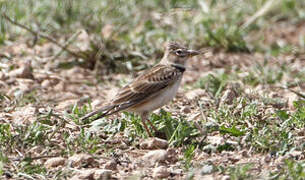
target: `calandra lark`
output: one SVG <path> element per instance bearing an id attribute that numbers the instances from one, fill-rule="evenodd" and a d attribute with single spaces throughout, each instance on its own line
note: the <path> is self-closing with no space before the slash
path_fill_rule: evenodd
<path id="1" fill-rule="evenodd" d="M 183 74 L 186 68 L 184 66 L 187 60 L 191 57 L 199 54 L 199 51 L 191 50 L 179 44 L 175 43 L 169 43 L 166 47 L 165 53 L 161 61 L 156 65 L 150 69 L 144 72 L 133 81 L 129 84 L 121 89 L 119 91 L 112 101 L 105 106 L 99 109 L 89 113 L 80 119 L 82 120 L 86 119 L 96 114 L 102 113 L 95 118 L 96 119 L 119 112 L 120 111 L 124 110 L 137 113 L 141 116 L 142 122 L 149 136 L 152 136 L 146 124 L 146 120 L 150 124 L 154 131 L 157 131 L 153 125 L 148 118 L 150 112 L 161 107 L 170 101 L 174 98 L 180 85 Z"/>

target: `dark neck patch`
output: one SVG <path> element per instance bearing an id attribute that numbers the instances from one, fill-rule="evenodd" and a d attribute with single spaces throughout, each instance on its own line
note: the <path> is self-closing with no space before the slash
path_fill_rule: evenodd
<path id="1" fill-rule="evenodd" d="M 175 67 L 177 69 L 181 72 L 184 72 L 186 69 L 183 65 L 179 64 L 171 64 L 171 66 Z"/>

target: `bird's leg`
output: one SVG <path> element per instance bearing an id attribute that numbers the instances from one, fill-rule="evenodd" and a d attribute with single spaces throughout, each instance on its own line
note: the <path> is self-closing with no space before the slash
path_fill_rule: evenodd
<path id="1" fill-rule="evenodd" d="M 147 119 L 148 121 L 148 113 L 144 112 L 145 113 L 141 113 L 141 119 L 145 129 L 146 129 L 147 132 L 150 137 L 152 137 L 152 135 L 147 126 L 145 122 Z"/>
<path id="2" fill-rule="evenodd" d="M 155 132 L 159 131 L 157 129 L 147 117 L 147 120 L 150 125 Z"/>

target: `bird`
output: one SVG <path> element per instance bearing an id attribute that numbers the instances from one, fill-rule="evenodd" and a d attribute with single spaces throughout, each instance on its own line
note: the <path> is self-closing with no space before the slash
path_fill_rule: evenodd
<path id="1" fill-rule="evenodd" d="M 186 69 L 185 65 L 188 59 L 192 57 L 200 54 L 200 51 L 190 49 L 176 42 L 170 42 L 165 46 L 165 50 L 162 60 L 151 68 L 143 72 L 131 82 L 119 90 L 112 100 L 104 106 L 87 114 L 80 118 L 81 121 L 89 118 L 97 114 L 99 115 L 92 120 L 96 120 L 122 111 L 133 112 L 140 115 L 142 123 L 149 136 L 153 137 L 146 123 L 147 121 L 152 129 L 157 132 L 156 128 L 149 119 L 149 114 L 153 111 L 165 105 L 175 97 L 181 82 L 184 73 Z"/>

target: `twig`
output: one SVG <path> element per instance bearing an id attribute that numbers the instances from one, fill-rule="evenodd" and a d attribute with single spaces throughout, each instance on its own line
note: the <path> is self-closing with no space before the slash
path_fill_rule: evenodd
<path id="1" fill-rule="evenodd" d="M 51 42 L 64 50 L 73 56 L 77 58 L 84 58 L 83 56 L 72 51 L 66 47 L 66 46 L 59 43 L 53 38 L 40 32 L 35 31 L 26 26 L 19 23 L 15 21 L 10 18 L 4 13 L 2 13 L 2 15 L 6 20 L 15 25 L 21 28 L 26 30 L 31 33 L 35 36 L 39 36 Z"/>
<path id="2" fill-rule="evenodd" d="M 292 89 L 288 88 L 288 90 L 303 98 L 305 99 L 305 94 L 304 94 L 300 92 L 298 92 Z"/>
<path id="3" fill-rule="evenodd" d="M 295 94 L 298 96 L 299 96 L 305 99 L 305 94 L 302 93 L 294 90 L 286 86 L 281 86 L 278 88 L 286 89 Z"/>
<path id="4" fill-rule="evenodd" d="M 12 159 L 14 161 L 23 161 L 27 159 L 34 160 L 42 159 L 49 158 L 57 157 L 59 156 L 51 155 L 46 155 L 44 156 L 29 157 L 24 157 Z"/>
<path id="5" fill-rule="evenodd" d="M 64 117 L 63 118 L 60 114 L 52 112 L 55 110 L 51 109 L 46 113 L 42 113 L 40 114 L 45 114 L 47 118 L 48 117 L 54 117 L 62 121 L 60 123 L 57 127 L 56 125 L 56 127 L 53 131 L 52 129 L 52 133 L 50 134 L 48 139 L 50 139 L 49 142 L 53 137 L 53 136 L 67 124 L 73 125 L 79 128 L 80 128 L 80 126 L 75 124 L 71 124 L 71 122 Z"/>
<path id="6" fill-rule="evenodd" d="M 268 1 L 263 5 L 261 9 L 260 9 L 252 16 L 244 23 L 243 24 L 241 27 L 243 29 L 247 28 L 250 24 L 252 24 L 255 20 L 261 16 L 262 16 L 273 6 L 274 8 L 274 3 L 278 2 L 276 1 L 278 0 L 270 0 Z"/>
<path id="7" fill-rule="evenodd" d="M 207 132 L 202 129 L 202 127 L 197 123 L 199 122 L 194 121 L 193 123 L 195 126 L 199 131 L 202 136 L 205 137 L 207 136 Z"/>
<path id="8" fill-rule="evenodd" d="M 65 48 L 67 49 L 70 44 L 79 36 L 82 31 L 77 31 L 79 32 L 74 33 L 66 42 L 64 45 Z M 55 60 L 57 57 L 61 55 L 64 50 L 65 49 L 61 49 L 57 54 L 52 57 L 51 61 Z"/>
<path id="9" fill-rule="evenodd" d="M 34 178 L 28 174 L 20 172 L 16 175 L 21 176 L 22 176 L 26 178 L 27 179 L 35 180 L 35 178 Z"/>

